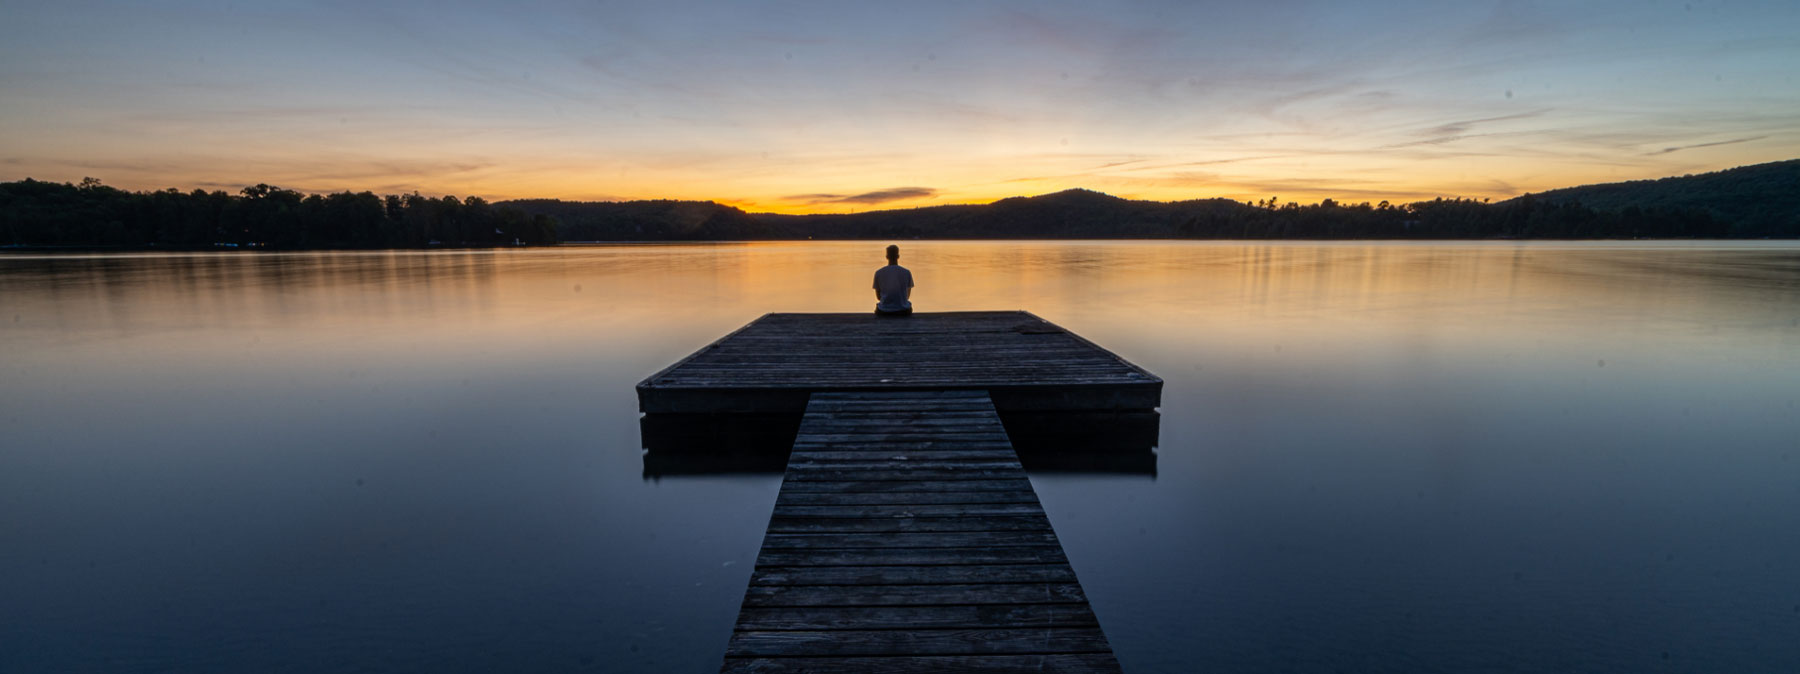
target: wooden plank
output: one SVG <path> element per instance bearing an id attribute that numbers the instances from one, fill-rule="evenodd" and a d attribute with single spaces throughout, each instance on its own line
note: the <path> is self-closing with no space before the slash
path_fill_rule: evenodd
<path id="1" fill-rule="evenodd" d="M 1086 597 L 1078 583 L 1038 583 L 1032 584 L 912 585 L 842 586 L 823 587 L 805 586 L 751 586 L 746 591 L 744 607 L 803 606 L 865 606 L 972 605 L 1033 603 L 1086 603 Z"/>
<path id="2" fill-rule="evenodd" d="M 1089 654 L 1041 654 L 1017 655 L 859 657 L 847 658 L 819 657 L 728 657 L 721 671 L 728 674 L 865 674 L 871 672 L 890 674 L 940 674 L 946 672 L 973 674 L 993 674 L 1027 672 L 1042 674 L 1097 674 L 1121 671 L 1117 661 L 1110 653 Z"/>
<path id="3" fill-rule="evenodd" d="M 1067 563 L 1061 547 L 1048 545 L 1036 546 L 977 548 L 924 548 L 807 550 L 797 551 L 763 550 L 756 561 L 759 566 L 791 566 L 952 565 L 1048 563 Z"/>
<path id="4" fill-rule="evenodd" d="M 1027 491 L 957 491 L 923 492 L 890 491 L 882 492 L 865 492 L 848 495 L 836 492 L 802 492 L 783 490 L 778 494 L 777 507 L 789 505 L 905 505 L 968 504 L 1039 503 L 1034 493 Z"/>
<path id="5" fill-rule="evenodd" d="M 948 433 L 962 433 L 989 430 L 987 415 L 952 418 L 947 418 L 930 415 L 914 415 L 910 418 L 873 418 L 859 414 L 840 417 L 810 414 L 802 418 L 809 435 L 824 435 L 844 433 L 915 433 L 919 434 Z"/>
<path id="6" fill-rule="evenodd" d="M 1070 627 L 1097 627 L 1099 622 L 1087 605 L 1080 604 L 997 604 L 996 605 L 907 607 L 903 606 L 746 608 L 740 615 L 739 628 L 749 630 L 905 629 Z"/>
<path id="7" fill-rule="evenodd" d="M 803 457 L 790 457 L 789 470 L 806 472 L 863 470 L 868 471 L 917 470 L 970 471 L 1018 471 L 1016 457 L 1011 461 L 997 461 L 990 459 L 965 459 L 959 460 L 927 459 L 911 460 L 901 457 L 878 454 L 874 456 L 866 456 L 861 460 L 842 460 L 819 462 Z"/>
<path id="8" fill-rule="evenodd" d="M 936 533 L 1050 531 L 1051 525 L 1043 515 L 1022 517 L 907 517 L 852 519 L 830 518 L 773 518 L 768 527 L 768 533 L 793 533 L 842 534 L 857 533 Z"/>
<path id="9" fill-rule="evenodd" d="M 981 404 L 970 403 L 952 408 L 937 406 L 926 408 L 911 405 L 906 408 L 834 409 L 821 410 L 818 406 L 810 406 L 808 411 L 801 416 L 806 420 L 833 419 L 840 417 L 874 420 L 899 419 L 909 421 L 923 421 L 928 422 L 950 419 L 983 419 L 987 416 L 990 405 L 985 403 Z"/>
<path id="10" fill-rule="evenodd" d="M 776 504 L 773 517 L 779 519 L 818 517 L 823 518 L 903 518 L 1014 516 L 1044 516 L 1043 510 L 1036 502 L 1026 503 L 932 505 L 890 505 L 861 503 L 845 505 L 794 505 Z"/>
<path id="11" fill-rule="evenodd" d="M 1017 456 L 1016 453 L 1000 449 L 941 449 L 935 448 L 899 450 L 884 446 L 853 448 L 836 448 L 828 450 L 803 450 L 797 449 L 789 454 L 789 459 L 814 464 L 841 462 L 864 462 L 879 458 L 895 461 L 915 462 L 936 461 L 993 461 Z"/>
<path id="12" fill-rule="evenodd" d="M 961 470 L 952 468 L 938 469 L 892 469 L 888 470 L 872 469 L 850 470 L 823 468 L 817 469 L 800 469 L 790 466 L 787 481 L 846 482 L 899 481 L 931 481 L 938 482 L 987 481 L 1025 478 L 1022 468 L 1006 469 L 979 469 Z"/>
<path id="13" fill-rule="evenodd" d="M 1046 564 L 933 565 L 756 567 L 751 578 L 751 585 L 833 586 L 838 585 L 866 586 L 871 585 L 983 584 L 1076 582 L 1074 573 L 1066 563 Z"/>
<path id="14" fill-rule="evenodd" d="M 660 371 L 651 375 L 638 385 L 640 389 L 647 383 L 669 375 L 694 359 L 701 356 L 717 346 L 728 342 L 737 336 L 750 330 L 764 320 L 775 314 L 765 313 L 762 317 L 744 325 L 695 352 L 679 360 Z M 777 325 L 783 321 L 778 320 L 770 322 L 770 326 Z"/>
<path id="15" fill-rule="evenodd" d="M 897 401 L 918 400 L 941 401 L 978 401 L 986 396 L 979 391 L 970 390 L 966 391 L 928 391 L 906 392 L 850 392 L 838 393 L 821 398 L 821 402 L 840 403 L 852 401 L 874 401 L 886 404 L 897 404 Z"/>
<path id="16" fill-rule="evenodd" d="M 726 657 L 829 655 L 836 656 L 856 655 L 895 656 L 1000 654 L 1093 653 L 1111 652 L 1101 630 L 1095 627 L 1045 627 L 1035 628 L 881 630 L 735 631 L 727 647 Z"/>
<path id="17" fill-rule="evenodd" d="M 990 439 L 944 438 L 938 436 L 908 437 L 902 436 L 884 439 L 864 436 L 851 436 L 838 440 L 820 441 L 802 437 L 796 431 L 792 448 L 797 450 L 855 448 L 862 446 L 873 446 L 883 448 L 938 448 L 1016 450 L 1009 438 L 995 437 Z"/>
<path id="18" fill-rule="evenodd" d="M 903 533 L 771 533 L 765 536 L 763 549 L 791 549 L 886 548 L 938 548 L 1060 545 L 1052 530 L 1037 531 L 929 532 Z"/>
<path id="19" fill-rule="evenodd" d="M 817 443 L 797 444 L 785 455 L 790 459 L 797 458 L 809 461 L 828 461 L 834 457 L 845 460 L 864 461 L 876 460 L 880 457 L 917 457 L 923 460 L 948 459 L 961 456 L 976 457 L 997 457 L 1018 456 L 1014 449 L 1003 444 L 985 443 L 943 443 L 929 442 L 923 443 L 901 442 L 888 443 L 868 442 L 845 442 L 841 443 Z M 909 458 L 895 458 L 903 462 Z"/>
<path id="20" fill-rule="evenodd" d="M 807 492 L 826 492 L 843 494 L 871 492 L 956 492 L 993 491 L 1014 492 L 1031 490 L 1030 482 L 1022 476 L 1018 478 L 945 481 L 929 480 L 895 480 L 822 482 L 784 481 L 782 491 Z"/>

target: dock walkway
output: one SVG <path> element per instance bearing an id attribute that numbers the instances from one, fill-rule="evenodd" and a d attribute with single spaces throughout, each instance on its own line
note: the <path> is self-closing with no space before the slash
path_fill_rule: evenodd
<path id="1" fill-rule="evenodd" d="M 1118 672 L 1119 666 L 1009 440 L 989 395 L 985 390 L 810 392 L 778 498 L 722 667 L 723 672 Z"/>

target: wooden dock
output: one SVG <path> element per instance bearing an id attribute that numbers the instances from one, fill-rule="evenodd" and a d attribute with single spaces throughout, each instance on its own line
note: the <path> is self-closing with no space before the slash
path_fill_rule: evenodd
<path id="1" fill-rule="evenodd" d="M 721 670 L 727 672 L 1119 672 L 1119 665 L 1020 462 L 1022 449 L 1049 468 L 1153 473 L 1161 379 L 1088 341 L 1025 311 L 923 313 L 902 319 L 864 314 L 767 314 L 637 384 L 648 480 L 665 474 L 779 470 L 785 460 L 784 480 Z"/>
<path id="2" fill-rule="evenodd" d="M 1060 327 L 1025 311 L 920 313 L 903 319 L 877 317 L 871 314 L 767 314 L 637 384 L 640 411 L 649 414 L 686 413 L 801 413 L 811 393 L 825 391 L 986 390 L 999 411 L 1145 411 L 1159 406 L 1163 381 L 1150 373 Z"/>
<path id="3" fill-rule="evenodd" d="M 986 392 L 979 390 L 809 393 L 777 503 L 722 667 L 723 672 L 1119 672 L 1119 667 Z"/>

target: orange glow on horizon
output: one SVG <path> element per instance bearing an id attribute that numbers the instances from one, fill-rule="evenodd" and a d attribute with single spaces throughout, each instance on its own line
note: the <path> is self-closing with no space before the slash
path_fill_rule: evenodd
<path id="1" fill-rule="evenodd" d="M 1630 172 L 1616 170 L 1588 174 L 1571 170 L 1542 173 L 1529 182 L 1480 179 L 1468 174 L 1452 188 L 1433 188 L 1443 180 L 1389 181 L 1358 183 L 1333 179 L 1315 186 L 1279 178 L 1264 180 L 1219 177 L 1218 182 L 1173 185 L 1100 174 L 1079 178 L 990 181 L 964 189 L 938 191 L 932 195 L 870 203 L 799 200 L 783 194 L 749 194 L 728 183 L 709 191 L 704 181 L 635 182 L 623 190 L 595 190 L 598 180 L 567 178 L 560 180 L 528 180 L 449 177 L 415 184 L 392 176 L 373 176 L 365 183 L 310 180 L 299 176 L 262 178 L 242 185 L 221 182 L 210 176 L 149 182 L 140 177 L 120 181 L 97 175 L 108 186 L 134 191 L 206 189 L 235 193 L 243 186 L 260 182 L 309 194 L 370 191 L 379 194 L 407 194 L 476 196 L 492 202 L 528 199 L 608 202 L 650 200 L 710 201 L 752 213 L 797 214 L 843 214 L 952 205 L 982 205 L 1013 197 L 1032 197 L 1074 189 L 1086 189 L 1125 199 L 1164 202 L 1223 199 L 1252 204 L 1274 196 L 1281 203 L 1313 204 L 1327 198 L 1347 204 L 1388 202 L 1398 204 L 1442 198 L 1507 199 L 1524 194 L 1587 184 L 1661 178 L 1677 174 L 1647 166 Z M 4 180 L 32 179 L 75 183 L 90 173 L 79 176 L 37 174 Z M 1357 175 L 1356 170 L 1345 167 L 1346 175 Z M 1732 168 L 1736 163 L 1708 170 Z"/>

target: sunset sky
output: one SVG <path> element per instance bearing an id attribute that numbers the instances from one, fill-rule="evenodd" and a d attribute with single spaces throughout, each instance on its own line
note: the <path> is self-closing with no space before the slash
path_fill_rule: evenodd
<path id="1" fill-rule="evenodd" d="M 313 193 L 343 190 L 572 199 L 707 198 L 759 212 L 843 211 L 974 202 L 1081 187 L 1143 199 L 1403 201 L 1437 196 L 1498 197 L 1576 184 L 1677 175 L 1800 157 L 1800 3 L 1638 0 L 1587 2 L 903 2 L 718 3 L 652 2 L 182 2 L 5 2 L 0 23 L 0 180 L 77 181 L 88 175 L 125 189 L 236 189 L 260 181 Z"/>

